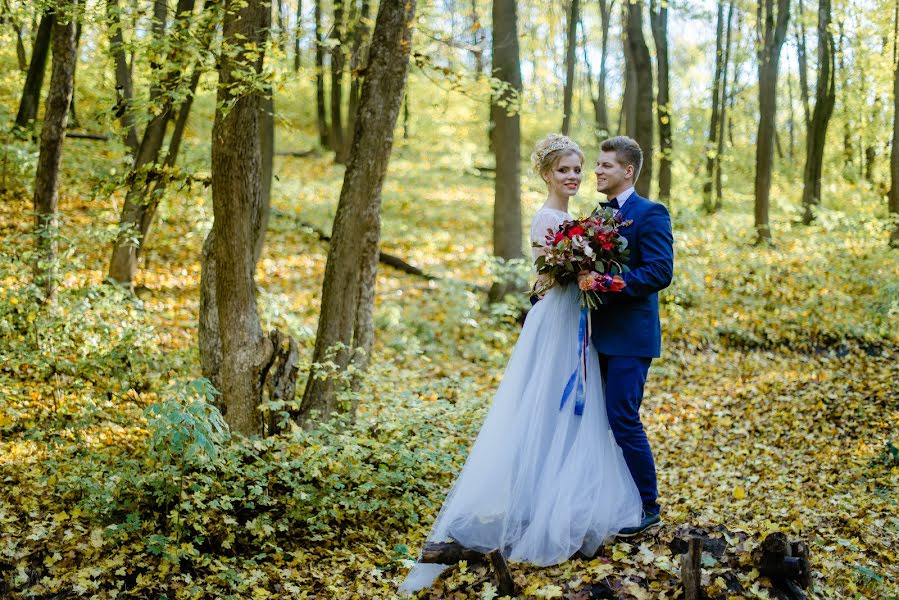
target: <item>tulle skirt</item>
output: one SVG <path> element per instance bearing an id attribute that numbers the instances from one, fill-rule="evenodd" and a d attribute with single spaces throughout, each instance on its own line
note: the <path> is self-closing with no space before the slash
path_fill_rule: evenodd
<path id="1" fill-rule="evenodd" d="M 586 345 L 586 392 L 582 415 L 575 414 L 573 397 L 560 410 L 560 403 L 570 376 L 579 364 L 579 324 L 581 313 L 576 285 L 552 289 L 530 310 L 485 421 L 460 474 L 441 509 L 428 537 L 429 542 L 455 541 L 468 548 L 486 552 L 498 549 L 508 560 L 544 566 L 564 562 L 579 550 L 589 555 L 622 528 L 637 525 L 641 517 L 641 498 L 608 424 L 598 360 L 593 344 Z M 416 563 L 398 591 L 407 594 L 430 586 L 446 565 Z"/>

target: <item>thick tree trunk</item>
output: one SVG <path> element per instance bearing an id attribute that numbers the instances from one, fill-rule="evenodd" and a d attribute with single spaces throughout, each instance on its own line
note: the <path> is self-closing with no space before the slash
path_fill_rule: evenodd
<path id="1" fill-rule="evenodd" d="M 807 134 L 806 160 L 803 179 L 804 183 L 802 202 L 804 210 L 803 219 L 804 224 L 810 224 L 814 217 L 813 207 L 819 205 L 821 200 L 821 181 L 823 166 L 823 159 L 828 126 L 835 105 L 835 46 L 833 34 L 830 29 L 831 17 L 831 0 L 819 0 L 818 17 L 818 80 L 816 86 L 816 97 L 814 110 Z"/>
<path id="2" fill-rule="evenodd" d="M 334 0 L 334 20 L 331 37 L 333 45 L 331 53 L 331 85 L 330 106 L 331 116 L 330 143 L 335 153 L 335 161 L 339 164 L 345 164 L 347 159 L 344 143 L 344 132 L 342 114 L 344 68 L 345 62 L 345 0 Z"/>
<path id="3" fill-rule="evenodd" d="M 636 191 L 644 197 L 649 197 L 651 192 L 653 169 L 653 152 L 654 138 L 652 62 L 643 32 L 643 0 L 637 0 L 626 4 L 626 19 L 627 42 L 632 60 L 632 68 L 635 74 L 636 82 L 634 115 L 635 121 L 634 138 L 643 151 L 643 164 L 639 178 L 635 185 Z"/>
<path id="4" fill-rule="evenodd" d="M 54 21 L 54 15 L 49 8 L 42 15 L 32 49 L 32 54 L 25 82 L 15 123 L 16 127 L 24 130 L 29 128 L 37 115 L 41 91 L 43 84 L 47 60 L 49 54 Z"/>
<path id="5" fill-rule="evenodd" d="M 668 39 L 668 0 L 660 0 L 657 7 L 655 0 L 650 0 L 650 21 L 656 50 L 658 78 L 657 107 L 657 116 L 659 127 L 660 152 L 659 171 L 659 190 L 658 199 L 662 202 L 668 204 L 671 196 L 673 143 L 671 118 L 672 119 L 669 78 Z"/>
<path id="6" fill-rule="evenodd" d="M 322 38 L 322 0 L 315 0 L 314 14 L 315 42 L 315 63 L 316 85 L 316 109 L 320 143 L 323 148 L 332 149 L 326 111 L 326 99 L 324 80 L 324 46 Z"/>
<path id="7" fill-rule="evenodd" d="M 755 226 L 759 243 L 769 243 L 772 239 L 769 222 L 769 213 L 771 178 L 776 127 L 776 107 L 778 70 L 780 54 L 786 35 L 789 18 L 789 0 L 777 0 L 777 9 L 775 13 L 774 0 L 763 0 L 758 9 L 759 15 L 758 23 L 761 30 L 761 43 L 758 50 L 759 96 L 760 109 L 756 151 L 755 196 Z"/>
<path id="8" fill-rule="evenodd" d="M 573 92 L 575 81 L 576 52 L 577 44 L 577 27 L 579 20 L 579 0 L 570 0 L 568 19 L 568 26 L 565 61 L 566 75 L 563 92 L 563 120 L 560 132 L 564 135 L 569 135 L 571 123 L 571 119 L 573 96 Z"/>
<path id="9" fill-rule="evenodd" d="M 67 120 L 73 89 L 76 47 L 76 26 L 74 15 L 62 16 L 53 20 L 52 42 L 53 50 L 52 73 L 41 137 L 38 165 L 35 180 L 33 202 L 34 206 L 36 250 L 34 269 L 35 280 L 48 300 L 53 298 L 56 286 L 56 274 L 55 270 L 58 222 L 58 191 L 59 173 Z"/>
<path id="10" fill-rule="evenodd" d="M 407 77 L 416 0 L 385 0 L 380 2 L 371 45 L 369 64 L 362 88 L 357 129 L 346 171 L 333 227 L 333 236 L 326 267 L 322 293 L 322 304 L 312 364 L 323 362 L 331 351 L 338 350 L 333 359 L 339 371 L 344 371 L 351 363 L 363 369 L 371 350 L 372 328 L 371 314 L 378 256 L 381 192 L 393 143 L 393 136 Z M 326 418 L 337 408 L 337 386 L 333 377 L 320 378 L 313 372 L 308 379 L 300 411 L 304 426 Z"/>
<path id="11" fill-rule="evenodd" d="M 503 90 L 492 98 L 491 111 L 491 120 L 494 124 L 492 138 L 496 166 L 493 232 L 494 256 L 503 260 L 522 259 L 522 230 L 520 192 L 520 128 L 519 101 L 522 88 L 518 37 L 516 0 L 494 0 L 492 20 L 493 24 L 492 55 L 494 76 L 506 84 Z M 489 298 L 491 302 L 497 301 L 514 289 L 509 283 L 497 281 L 491 288 Z"/>
<path id="12" fill-rule="evenodd" d="M 302 0 L 297 0 L 296 21 L 294 36 L 294 72 L 299 71 L 301 64 L 301 40 L 303 31 L 302 30 L 302 12 L 303 4 Z"/>
<path id="13" fill-rule="evenodd" d="M 718 150 L 718 139 L 723 132 L 719 124 L 720 116 L 726 95 L 722 93 L 725 79 L 724 50 L 724 6 L 725 0 L 719 0 L 717 8 L 715 58 L 715 65 L 712 86 L 711 113 L 706 149 L 705 181 L 703 183 L 703 207 L 705 211 L 710 213 L 714 211 L 713 190 L 715 179 L 716 154 Z"/>
<path id="14" fill-rule="evenodd" d="M 346 146 L 344 152 L 348 156 L 351 148 L 355 130 L 362 83 L 367 62 L 368 21 L 370 16 L 370 0 L 362 0 L 359 14 L 353 21 L 353 44 L 350 68 L 351 72 L 351 82 L 347 115 L 347 128 L 344 142 Z"/>
<path id="15" fill-rule="evenodd" d="M 171 95 L 182 84 L 184 64 L 179 61 L 176 55 L 177 49 L 181 45 L 192 20 L 195 0 L 178 0 L 172 36 L 177 40 L 170 54 L 171 62 L 161 76 L 161 81 L 151 89 L 151 95 L 160 105 L 159 112 L 153 115 L 143 134 L 130 175 L 130 184 L 121 213 L 119 225 L 120 233 L 114 243 L 108 273 L 109 279 L 123 284 L 132 285 L 137 269 L 138 261 L 145 244 L 161 194 L 155 192 L 156 186 L 147 172 L 155 168 L 159 160 L 169 122 L 177 113 Z M 164 23 L 165 15 L 159 10 L 157 18 Z M 208 42 L 210 36 L 199 33 Z"/>
<path id="16" fill-rule="evenodd" d="M 117 100 L 116 105 L 116 113 L 125 132 L 124 140 L 127 147 L 136 155 L 139 147 L 138 135 L 134 122 L 134 116 L 130 105 L 133 97 L 133 85 L 131 73 L 124 46 L 124 39 L 121 18 L 121 10 L 117 0 L 108 0 L 106 5 L 110 44 L 110 51 L 113 57 L 115 65 L 116 89 Z"/>
<path id="17" fill-rule="evenodd" d="M 236 82 L 261 72 L 265 44 L 271 20 L 271 5 L 263 0 L 231 1 L 225 3 L 223 43 L 233 51 L 221 53 L 217 104 L 212 141 L 213 251 L 215 258 L 215 293 L 222 346 L 220 378 L 224 416 L 232 431 L 248 435 L 261 432 L 262 420 L 257 408 L 261 401 L 265 376 L 273 351 L 271 340 L 262 334 L 256 306 L 254 277 L 255 255 L 254 223 L 258 226 L 263 200 L 262 154 L 260 144 L 260 93 L 235 86 Z M 227 105 L 231 108 L 226 112 L 221 109 Z"/>

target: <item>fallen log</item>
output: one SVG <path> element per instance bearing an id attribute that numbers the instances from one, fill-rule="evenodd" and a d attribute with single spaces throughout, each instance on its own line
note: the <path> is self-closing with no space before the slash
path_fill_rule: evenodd
<path id="1" fill-rule="evenodd" d="M 314 157 L 320 156 L 319 150 L 315 149 L 311 149 L 304 151 L 279 151 L 274 154 L 277 156 L 284 156 L 301 158 L 313 156 Z"/>
<path id="2" fill-rule="evenodd" d="M 100 141 L 108 141 L 109 139 L 108 135 L 99 134 L 95 134 L 83 132 L 78 132 L 70 131 L 65 134 L 66 138 L 82 139 Z"/>
<path id="3" fill-rule="evenodd" d="M 422 551 L 420 562 L 449 565 L 455 565 L 462 561 L 470 563 L 487 563 L 492 567 L 497 584 L 497 590 L 501 596 L 515 596 L 517 592 L 515 584 L 505 559 L 497 549 L 486 554 L 481 552 L 466 548 L 456 542 L 443 542 L 441 543 L 426 543 Z"/>

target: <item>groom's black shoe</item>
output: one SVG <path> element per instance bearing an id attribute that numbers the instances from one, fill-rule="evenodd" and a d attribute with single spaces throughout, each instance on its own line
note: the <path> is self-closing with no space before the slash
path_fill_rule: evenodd
<path id="1" fill-rule="evenodd" d="M 637 526 L 624 528 L 618 532 L 617 537 L 620 538 L 628 538 L 636 536 L 654 527 L 662 526 L 662 523 L 660 513 L 644 513 L 640 523 Z"/>

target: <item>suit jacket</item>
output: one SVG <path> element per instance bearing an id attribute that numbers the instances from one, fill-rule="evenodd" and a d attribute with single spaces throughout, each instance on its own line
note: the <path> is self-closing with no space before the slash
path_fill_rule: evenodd
<path id="1" fill-rule="evenodd" d="M 592 312 L 592 340 L 599 353 L 612 356 L 659 357 L 661 352 L 661 331 L 659 313 L 658 292 L 670 284 L 673 273 L 673 239 L 670 216 L 665 206 L 641 197 L 635 192 L 626 201 L 620 212 L 624 220 L 633 220 L 632 224 L 618 231 L 627 239 L 630 252 L 628 262 L 629 272 L 622 275 L 627 287 L 619 292 L 606 294 L 607 303 Z"/>

